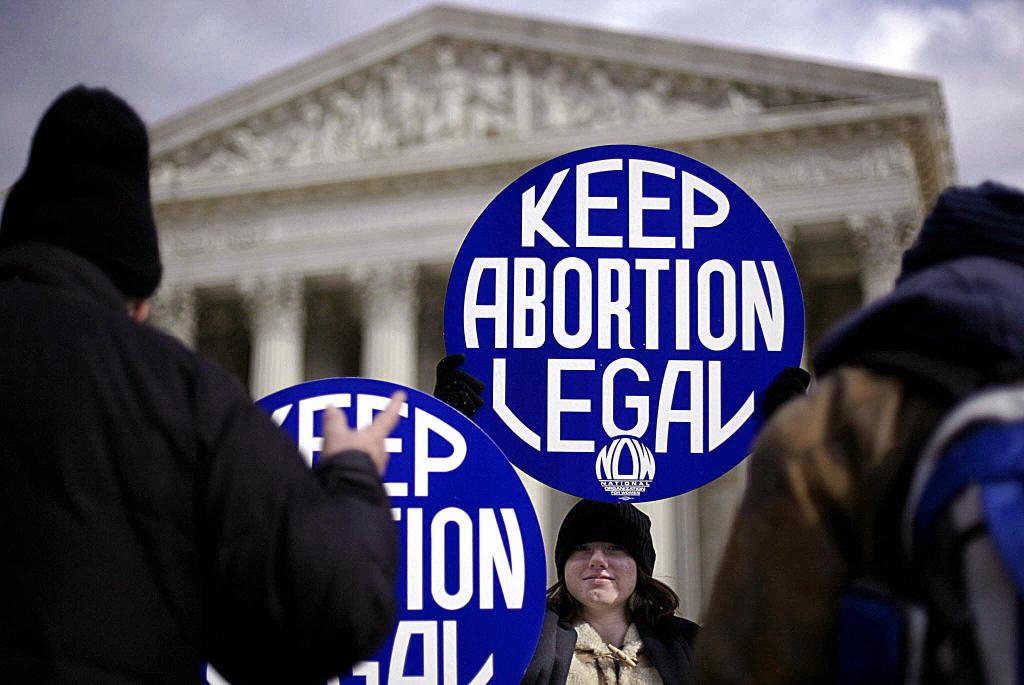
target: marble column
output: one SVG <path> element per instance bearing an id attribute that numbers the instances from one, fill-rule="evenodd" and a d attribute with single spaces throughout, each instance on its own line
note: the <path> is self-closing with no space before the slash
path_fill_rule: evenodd
<path id="1" fill-rule="evenodd" d="M 850 216 L 847 222 L 861 259 L 861 281 L 864 303 L 868 304 L 891 291 L 899 274 L 902 254 L 914 238 L 919 222 L 915 212 L 894 212 Z"/>
<path id="2" fill-rule="evenodd" d="M 676 528 L 673 532 L 677 540 L 676 555 L 677 573 L 679 577 L 676 589 L 680 599 L 680 613 L 696 621 L 700 617 L 703 604 L 703 594 L 710 579 L 706 582 L 702 563 L 704 548 L 701 520 L 700 496 L 698 491 L 692 491 L 677 498 L 675 504 L 675 514 Z"/>
<path id="3" fill-rule="evenodd" d="M 654 572 L 655 578 L 667 584 L 678 591 L 679 586 L 676 560 L 676 556 L 675 503 L 674 498 L 654 502 L 640 503 L 635 505 L 651 518 L 651 534 L 656 554 L 656 560 Z"/>
<path id="4" fill-rule="evenodd" d="M 252 336 L 252 358 L 250 370 L 250 392 L 254 398 L 259 398 L 280 389 L 299 383 L 303 380 L 305 317 L 303 291 L 303 281 L 301 275 L 285 274 L 264 274 L 248 279 L 240 285 L 250 315 Z"/>
<path id="5" fill-rule="evenodd" d="M 700 601 L 700 530 L 697 524 L 697 507 L 696 492 L 685 495 L 636 505 L 652 519 L 651 533 L 656 553 L 654 577 L 672 587 L 680 597 L 680 614 L 695 620 L 698 614 Z"/>
<path id="6" fill-rule="evenodd" d="M 195 291 L 191 286 L 183 285 L 170 285 L 162 287 L 152 301 L 151 319 L 154 325 L 177 338 L 190 347 L 195 347 L 195 340 L 197 317 Z"/>
<path id="7" fill-rule="evenodd" d="M 546 486 L 542 486 L 547 490 L 548 512 L 547 524 L 544 531 L 546 540 L 551 540 L 548 547 L 549 563 L 549 569 L 554 573 L 553 555 L 559 529 L 565 516 L 572 507 L 581 499 L 577 496 Z M 556 579 L 557 573 L 548 579 L 553 583 Z"/>
<path id="8" fill-rule="evenodd" d="M 357 272 L 363 309 L 361 375 L 413 387 L 416 383 L 417 371 L 417 281 L 415 265 L 382 265 Z"/>
<path id="9" fill-rule="evenodd" d="M 554 578 L 553 553 L 555 542 L 555 537 L 560 520 L 554 524 L 554 536 L 551 531 L 552 522 L 551 509 L 551 499 L 554 492 L 551 488 L 530 476 L 521 470 L 514 467 L 516 472 L 523 484 L 531 501 L 538 519 L 543 540 L 547 563 L 546 567 L 547 585 L 551 584 Z"/>
<path id="10" fill-rule="evenodd" d="M 773 223 L 777 231 L 782 238 L 791 257 L 795 263 L 796 236 L 797 232 L 793 223 L 785 219 L 775 219 Z M 806 369 L 810 368 L 810 361 L 808 357 L 809 348 L 809 344 L 806 327 L 805 327 L 800 366 Z M 806 287 L 807 283 L 801 283 L 802 287 Z"/>

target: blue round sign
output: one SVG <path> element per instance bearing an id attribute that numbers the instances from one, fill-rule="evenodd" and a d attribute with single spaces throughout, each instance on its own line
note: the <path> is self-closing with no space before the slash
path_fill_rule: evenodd
<path id="1" fill-rule="evenodd" d="M 446 297 L 444 329 L 448 353 L 465 352 L 465 369 L 487 383 L 486 406 L 474 417 L 517 467 L 554 488 L 590 499 L 651 501 L 690 491 L 722 475 L 745 457 L 758 423 L 757 398 L 781 369 L 800 363 L 804 333 L 802 296 L 793 262 L 781 237 L 760 207 L 728 178 L 694 159 L 663 149 L 625 145 L 590 148 L 563 155 L 533 168 L 501 191 L 482 213 L 466 236 L 452 270 Z"/>
<path id="2" fill-rule="evenodd" d="M 405 390 L 409 400 L 402 406 L 399 423 L 385 445 L 391 457 L 383 480 L 399 532 L 400 558 L 397 591 L 400 610 L 397 624 L 387 643 L 372 658 L 357 665 L 342 682 L 365 685 L 393 682 L 472 683 L 519 683 L 534 650 L 543 617 L 545 597 L 545 554 L 537 517 L 521 481 L 496 445 L 473 423 L 446 404 L 422 392 L 382 381 L 357 378 L 334 378 L 303 383 L 265 397 L 257 403 L 294 437 L 303 453 L 313 461 L 319 458 L 322 410 L 330 404 L 346 412 L 350 425 L 367 426 L 395 390 Z"/>

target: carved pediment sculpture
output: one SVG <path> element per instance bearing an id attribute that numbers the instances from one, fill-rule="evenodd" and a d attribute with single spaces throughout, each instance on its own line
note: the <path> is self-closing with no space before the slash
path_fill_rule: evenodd
<path id="1" fill-rule="evenodd" d="M 152 179 L 156 184 L 250 174 L 279 169 L 322 166 L 353 160 L 384 157 L 408 150 L 440 148 L 490 140 L 515 140 L 551 131 L 662 123 L 727 114 L 743 114 L 812 99 L 812 95 L 749 87 L 742 84 L 664 71 L 477 44 L 435 40 L 385 62 L 344 77 L 288 103 L 250 117 L 232 126 L 154 158 Z"/>

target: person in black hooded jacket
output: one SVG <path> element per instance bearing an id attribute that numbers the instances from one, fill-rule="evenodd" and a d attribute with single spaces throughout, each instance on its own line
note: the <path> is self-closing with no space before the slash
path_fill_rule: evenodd
<path id="1" fill-rule="evenodd" d="M 695 683 L 822 683 L 839 681 L 839 613 L 842 597 L 854 579 L 870 577 L 901 596 L 922 597 L 925 574 L 904 554 L 899 533 L 908 489 L 926 440 L 953 405 L 984 388 L 1024 380 L 1024 192 L 990 182 L 976 186 L 946 189 L 924 223 L 916 243 L 905 253 L 895 291 L 841 323 L 827 338 L 816 358 L 817 384 L 811 394 L 783 405 L 757 438 L 751 454 L 749 483 L 725 552 L 696 651 Z M 928 654 L 919 662 L 921 682 L 946 682 L 939 672 L 958 672 L 962 682 L 986 682 L 973 663 L 952 664 L 960 657 L 950 650 L 934 660 Z"/>
<path id="2" fill-rule="evenodd" d="M 367 431 L 350 432 L 337 410 L 324 413 L 324 456 L 313 470 L 307 468 L 292 441 L 257 407 L 231 375 L 158 330 L 141 323 L 162 274 L 149 195 L 148 142 L 144 125 L 129 105 L 107 91 L 77 87 L 61 95 L 40 121 L 25 172 L 9 192 L 0 224 L 0 674 L 10 683 L 201 683 L 200 660 L 208 661 L 235 685 L 258 682 L 319 683 L 372 653 L 390 630 L 394 615 L 395 531 L 379 475 L 386 461 L 382 440 L 397 420 L 396 403 Z"/>

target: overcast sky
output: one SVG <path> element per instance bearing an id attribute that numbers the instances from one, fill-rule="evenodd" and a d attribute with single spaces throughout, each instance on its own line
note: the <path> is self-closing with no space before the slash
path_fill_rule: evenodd
<path id="1" fill-rule="evenodd" d="M 153 123 L 430 4 L 419 0 L 327 1 L 203 0 L 0 0 L 0 189 L 11 185 L 24 166 L 31 134 L 42 111 L 57 94 L 73 84 L 106 85 L 132 103 L 147 122 Z M 769 51 L 804 58 L 935 77 L 941 82 L 949 110 L 959 182 L 975 183 L 989 177 L 1024 187 L 1024 0 L 948 0 L 787 0 L 783 2 L 688 0 L 523 0 L 513 3 L 490 0 L 465 0 L 459 4 L 618 29 Z"/>

